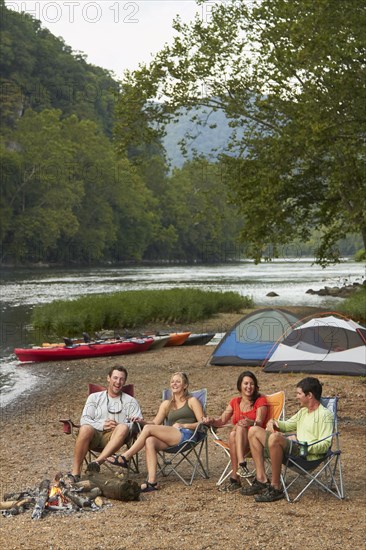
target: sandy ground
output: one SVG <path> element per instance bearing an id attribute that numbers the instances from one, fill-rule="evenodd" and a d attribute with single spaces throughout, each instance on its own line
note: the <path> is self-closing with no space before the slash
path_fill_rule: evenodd
<path id="1" fill-rule="evenodd" d="M 161 490 L 131 503 L 112 501 L 112 506 L 96 512 L 81 512 L 66 516 L 51 512 L 39 521 L 32 521 L 30 511 L 15 517 L 0 517 L 0 538 L 2 549 L 97 550 L 128 550 L 137 548 L 153 550 L 173 548 L 196 550 L 223 548 L 253 549 L 310 547 L 314 549 L 346 548 L 363 549 L 365 540 L 365 429 L 366 419 L 365 396 L 365 378 L 323 375 L 324 395 L 338 395 L 340 399 L 340 417 L 342 460 L 346 498 L 342 501 L 314 490 L 309 491 L 297 504 L 289 504 L 285 501 L 269 504 L 257 504 L 252 497 L 217 492 L 215 484 L 226 462 L 224 455 L 209 440 L 210 479 L 196 479 L 191 487 L 185 487 L 177 478 L 169 477 L 161 481 Z M 70 417 L 78 421 L 86 396 L 87 382 L 105 383 L 108 368 L 118 363 L 126 366 L 146 418 L 151 419 L 159 406 L 162 388 L 167 387 L 172 373 L 182 369 L 189 374 L 192 389 L 206 387 L 208 391 L 208 414 L 218 415 L 236 392 L 236 381 L 242 367 L 211 367 L 205 366 L 214 348 L 207 346 L 170 348 L 124 357 L 29 365 L 18 367 L 31 370 L 40 377 L 39 387 L 29 395 L 24 394 L 14 403 L 2 409 L 1 450 L 1 495 L 36 486 L 44 478 L 52 479 L 58 471 L 66 472 L 70 469 L 73 449 L 72 437 L 63 434 L 59 418 Z M 282 388 L 286 393 L 286 416 L 296 411 L 295 387 L 302 374 L 266 374 L 258 367 L 251 369 L 258 377 L 262 393 L 271 393 Z M 208 330 L 225 331 L 240 315 L 221 315 L 209 322 L 191 327 L 195 332 Z M 143 451 L 141 457 L 141 474 L 132 477 L 140 482 L 145 479 L 146 472 Z"/>

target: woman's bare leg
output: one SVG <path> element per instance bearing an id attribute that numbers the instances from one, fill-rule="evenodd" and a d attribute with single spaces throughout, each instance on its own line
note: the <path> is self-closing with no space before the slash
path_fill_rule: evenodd
<path id="1" fill-rule="evenodd" d="M 154 437 L 167 447 L 172 446 L 179 444 L 181 439 L 181 435 L 180 431 L 176 428 L 169 426 L 157 425 L 149 424 L 145 425 L 141 433 L 135 442 L 123 455 L 127 461 L 133 456 L 139 452 L 145 446 L 147 438 Z"/>
<path id="2" fill-rule="evenodd" d="M 231 462 L 232 472 L 230 477 L 233 479 L 237 480 L 238 479 L 237 472 L 236 474 L 238 467 L 238 462 L 236 446 L 236 431 L 237 427 L 235 427 L 231 432 L 229 438 L 229 449 Z"/>
<path id="3" fill-rule="evenodd" d="M 150 483 L 156 483 L 157 467 L 157 455 L 158 451 L 162 451 L 169 446 L 158 439 L 154 437 L 149 437 L 146 441 L 145 447 L 146 455 L 146 461 L 148 474 L 147 481 Z"/>
<path id="4" fill-rule="evenodd" d="M 245 461 L 245 458 L 249 451 L 248 429 L 247 427 L 237 426 L 236 429 L 236 440 L 235 438 L 236 450 L 237 460 L 239 464 Z"/>

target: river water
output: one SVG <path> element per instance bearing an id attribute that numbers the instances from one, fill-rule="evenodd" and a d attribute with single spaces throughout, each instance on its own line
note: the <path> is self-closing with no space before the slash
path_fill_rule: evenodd
<path id="1" fill-rule="evenodd" d="M 34 306 L 60 299 L 71 299 L 88 294 L 145 289 L 167 289 L 177 287 L 200 288 L 204 290 L 223 291 L 235 291 L 243 295 L 252 297 L 257 306 L 317 306 L 331 309 L 337 300 L 333 298 L 306 294 L 307 289 L 319 290 L 325 286 L 340 286 L 347 283 L 360 282 L 366 277 L 365 264 L 346 261 L 340 264 L 323 269 L 312 264 L 311 259 L 296 259 L 284 261 L 275 261 L 257 265 L 248 261 L 215 265 L 175 266 L 146 266 L 115 268 L 69 269 L 42 268 L 35 270 L 3 270 L 0 281 L 1 289 L 0 392 L 0 402 L 2 407 L 23 391 L 30 388 L 36 381 L 35 377 L 27 372 L 26 365 L 21 368 L 12 352 L 15 347 L 25 347 L 32 343 L 32 332 L 29 326 L 30 314 Z M 278 297 L 271 298 L 266 295 L 271 291 L 276 292 Z"/>

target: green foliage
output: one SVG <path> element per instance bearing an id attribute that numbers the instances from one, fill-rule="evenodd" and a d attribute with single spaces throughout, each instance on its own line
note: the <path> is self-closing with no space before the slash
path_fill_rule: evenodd
<path id="1" fill-rule="evenodd" d="M 0 232 L 3 263 L 26 263 L 88 264 L 148 260 L 211 261 L 226 260 L 226 249 L 234 250 L 240 224 L 221 185 L 221 174 L 206 162 L 196 161 L 169 175 L 158 131 L 151 127 L 149 116 L 144 117 L 145 96 L 135 97 L 133 88 L 124 87 L 125 102 L 119 102 L 116 129 L 117 145 L 110 140 L 114 97 L 108 87 L 116 91 L 118 86 L 104 70 L 87 64 L 82 56 L 73 54 L 72 50 L 28 15 L 8 10 L 1 1 L 2 12 L 1 27 L 4 43 L 4 55 L 1 60 L 4 79 L 2 100 L 3 132 L 0 148 L 2 165 L 1 224 Z M 140 119 L 133 123 L 139 112 Z"/>
<path id="2" fill-rule="evenodd" d="M 366 261 L 366 253 L 365 249 L 360 249 L 355 253 L 354 258 L 355 261 L 358 262 Z"/>
<path id="3" fill-rule="evenodd" d="M 362 288 L 353 294 L 351 297 L 346 299 L 340 304 L 336 307 L 336 310 L 353 319 L 362 323 L 366 323 L 366 288 Z"/>
<path id="4" fill-rule="evenodd" d="M 220 167 L 216 164 L 210 164 L 206 159 L 197 159 L 186 163 L 181 169 L 175 169 L 167 179 L 167 184 L 164 191 L 160 194 L 159 201 L 162 225 L 165 230 L 164 237 L 169 231 L 170 237 L 170 242 L 164 240 L 159 243 L 156 239 L 152 246 L 147 251 L 146 255 L 153 259 L 165 258 L 173 260 L 184 260 L 193 261 L 197 259 L 206 263 L 210 263 L 227 261 L 233 258 L 238 259 L 237 237 L 241 226 L 241 221 L 234 207 L 229 204 L 229 198 L 226 188 L 222 186 Z"/>
<path id="5" fill-rule="evenodd" d="M 71 301 L 56 301 L 49 304 L 38 306 L 34 309 L 31 321 L 34 329 L 41 333 L 50 337 L 74 336 L 79 335 L 84 331 L 113 330 L 129 329 L 140 327 L 147 323 L 189 323 L 204 319 L 221 312 L 238 312 L 242 309 L 254 306 L 252 300 L 233 292 L 210 292 L 197 289 L 172 289 L 161 291 L 134 291 L 109 294 L 85 296 Z"/>
<path id="6" fill-rule="evenodd" d="M 364 44 L 365 10 L 358 0 L 315 2 L 311 0 L 259 0 L 252 3 L 230 1 L 211 5 L 208 18 L 197 16 L 193 23 L 182 24 L 178 18 L 174 26 L 177 34 L 172 45 L 166 45 L 155 57 L 149 67 L 143 66 L 133 73 L 126 75 L 122 90 L 128 90 L 127 98 L 138 97 L 144 105 L 143 121 L 155 122 L 154 128 L 162 129 L 183 109 L 189 109 L 198 128 L 202 123 L 196 116 L 197 105 L 206 106 L 207 116 L 219 109 L 224 111 L 233 130 L 226 154 L 221 156 L 223 180 L 232 191 L 232 199 L 238 206 L 244 222 L 242 238 L 250 244 L 251 256 L 258 261 L 269 246 L 276 253 L 279 245 L 298 239 L 304 243 L 316 228 L 321 236 L 316 250 L 317 260 L 321 265 L 339 260 L 338 241 L 349 233 L 360 233 L 366 244 L 365 120 L 366 101 L 364 84 L 365 54 Z M 136 122 L 142 118 L 139 110 L 130 114 Z M 204 12 L 206 2 L 199 0 Z M 121 102 L 126 101 L 122 91 Z"/>
<path id="7" fill-rule="evenodd" d="M 140 259 L 157 231 L 160 222 L 154 212 L 155 201 L 134 168 L 126 161 L 118 161 L 111 142 L 92 121 L 78 119 L 75 115 L 63 119 L 60 111 L 49 109 L 37 113 L 29 108 L 17 125 L 12 135 L 18 150 L 10 151 L 3 145 L 1 150 L 4 161 L 3 178 L 3 192 L 1 205 L 3 216 L 2 237 L 4 260 L 20 262 L 52 261 L 62 263 L 88 263 L 111 259 L 115 260 L 118 252 L 118 259 Z"/>
<path id="8" fill-rule="evenodd" d="M 1 133 L 8 135 L 20 116 L 29 108 L 38 111 L 51 108 L 60 109 L 65 117 L 75 113 L 79 118 L 93 120 L 107 135 L 111 136 L 113 122 L 115 95 L 118 91 L 119 86 L 108 71 L 87 63 L 83 56 L 74 54 L 61 38 L 56 37 L 49 31 L 41 27 L 41 23 L 25 13 L 18 13 L 6 8 L 4 0 L 0 0 L 1 19 L 0 23 L 1 35 L 1 78 L 2 96 L 0 112 Z"/>

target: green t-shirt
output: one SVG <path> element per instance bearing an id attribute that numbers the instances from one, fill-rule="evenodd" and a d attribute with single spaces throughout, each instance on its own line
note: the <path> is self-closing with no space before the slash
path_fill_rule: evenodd
<path id="1" fill-rule="evenodd" d="M 333 414 L 326 408 L 321 403 L 316 410 L 311 412 L 305 407 L 301 408 L 296 414 L 286 421 L 277 421 L 278 425 L 280 431 L 286 433 L 296 433 L 297 440 L 301 442 L 306 442 L 309 444 L 327 437 L 325 440 L 311 446 L 309 446 L 307 460 L 315 460 L 322 457 L 327 451 L 331 444 L 332 438 L 328 437 L 333 433 L 333 425 L 334 421 Z"/>

